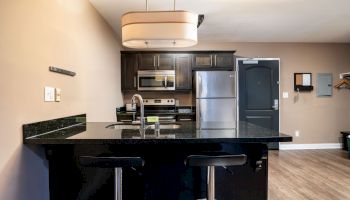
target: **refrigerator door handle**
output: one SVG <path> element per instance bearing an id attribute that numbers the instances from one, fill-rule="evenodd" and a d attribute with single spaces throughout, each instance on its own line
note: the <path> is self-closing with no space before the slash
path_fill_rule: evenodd
<path id="1" fill-rule="evenodd" d="M 200 102 L 197 98 L 196 109 L 196 128 L 199 129 L 200 129 L 201 121 L 201 113 L 200 106 Z"/>
<path id="2" fill-rule="evenodd" d="M 198 95 L 196 95 L 200 97 L 202 93 L 202 78 L 199 74 L 197 77 L 197 87 L 199 90 L 198 91 Z"/>

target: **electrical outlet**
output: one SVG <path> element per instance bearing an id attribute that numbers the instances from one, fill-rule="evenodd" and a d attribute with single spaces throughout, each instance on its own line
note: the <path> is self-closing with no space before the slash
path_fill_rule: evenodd
<path id="1" fill-rule="evenodd" d="M 51 102 L 55 101 L 55 88 L 51 87 L 45 87 L 44 92 L 44 101 L 47 102 Z"/>
<path id="2" fill-rule="evenodd" d="M 287 92 L 283 92 L 283 98 L 285 99 L 289 98 L 289 93 Z"/>
<path id="3" fill-rule="evenodd" d="M 295 131 L 295 136 L 298 137 L 300 136 L 300 131 L 298 130 Z"/>
<path id="4" fill-rule="evenodd" d="M 61 89 L 60 88 L 56 88 L 55 91 L 55 100 L 56 102 L 60 102 L 61 100 Z"/>

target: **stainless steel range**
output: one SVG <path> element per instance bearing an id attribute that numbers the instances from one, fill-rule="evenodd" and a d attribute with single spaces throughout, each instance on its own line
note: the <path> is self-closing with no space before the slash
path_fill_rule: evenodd
<path id="1" fill-rule="evenodd" d="M 175 99 L 143 99 L 145 112 L 145 116 L 158 116 L 160 121 L 160 123 L 169 123 L 176 122 L 176 114 Z"/>

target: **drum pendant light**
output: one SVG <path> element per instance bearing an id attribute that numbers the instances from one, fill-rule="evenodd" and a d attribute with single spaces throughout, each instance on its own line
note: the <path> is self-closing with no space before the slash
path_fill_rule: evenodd
<path id="1" fill-rule="evenodd" d="M 185 11 L 175 10 L 175 0 L 174 1 L 174 11 L 148 11 L 148 2 L 146 1 L 146 11 L 130 12 L 124 14 L 121 19 L 122 37 L 122 45 L 131 48 L 162 48 L 185 47 L 193 46 L 197 44 L 197 33 L 198 15 L 190 12 Z"/>

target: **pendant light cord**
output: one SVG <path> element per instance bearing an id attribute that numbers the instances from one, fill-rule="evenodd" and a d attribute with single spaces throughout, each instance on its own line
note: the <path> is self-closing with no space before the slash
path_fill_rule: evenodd
<path id="1" fill-rule="evenodd" d="M 173 3 L 173 11 L 176 11 L 176 0 L 174 0 Z M 146 0 L 146 11 L 148 11 L 148 0 Z"/>

